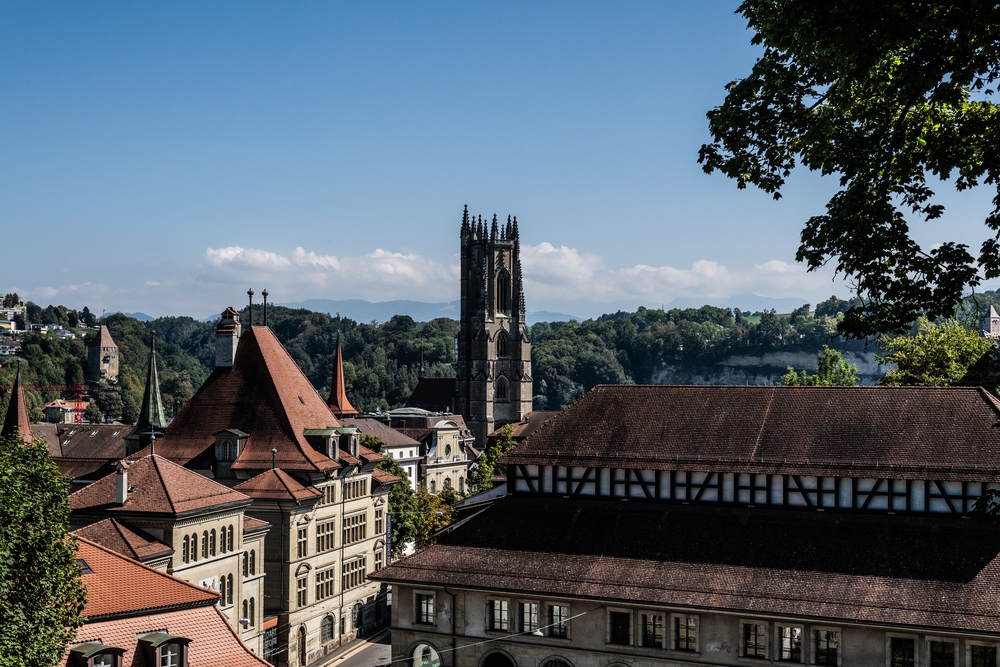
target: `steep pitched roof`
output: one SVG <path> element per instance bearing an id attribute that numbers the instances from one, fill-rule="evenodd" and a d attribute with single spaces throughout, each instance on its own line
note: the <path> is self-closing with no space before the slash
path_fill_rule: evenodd
<path id="1" fill-rule="evenodd" d="M 385 424 L 374 418 L 348 418 L 343 420 L 344 426 L 354 426 L 358 428 L 361 435 L 368 435 L 376 437 L 384 444 L 389 447 L 408 446 L 418 446 L 420 443 L 402 432 Z"/>
<path id="2" fill-rule="evenodd" d="M 173 548 L 140 529 L 129 525 L 116 519 L 108 518 L 73 531 L 76 536 L 85 538 L 131 559 L 143 562 L 172 554 Z"/>
<path id="3" fill-rule="evenodd" d="M 83 561 L 92 573 L 81 575 L 88 594 L 84 615 L 91 620 L 111 618 L 118 616 L 178 609 L 215 604 L 218 594 L 139 563 L 82 536 L 75 535 L 78 545 L 77 558 Z"/>
<path id="4" fill-rule="evenodd" d="M 335 357 L 335 361 L 333 366 L 331 384 L 331 392 L 327 402 L 333 414 L 339 418 L 356 416 L 358 412 L 350 403 L 347 396 L 343 369 L 342 350 L 338 333 Z"/>
<path id="5" fill-rule="evenodd" d="M 156 363 L 155 344 L 155 333 L 151 337 L 151 343 L 146 382 L 141 406 L 137 421 L 128 437 L 137 436 L 144 434 L 162 433 L 166 427 L 167 423 L 161 397 Z"/>
<path id="6" fill-rule="evenodd" d="M 994 522 L 835 513 L 808 513 L 769 509 L 704 507 L 553 498 L 541 499 L 507 496 L 426 548 L 370 576 L 374 579 L 418 585 L 440 585 L 516 592 L 520 595 L 585 597 L 638 604 L 671 605 L 864 622 L 1000 633 L 1000 534 Z"/>
<path id="7" fill-rule="evenodd" d="M 32 425 L 32 432 L 35 438 L 46 442 L 50 455 L 54 458 L 79 459 L 102 459 L 106 461 L 119 460 L 126 456 L 126 447 L 125 436 L 129 433 L 130 427 L 122 424 L 87 424 L 83 425 L 71 424 L 37 423 Z"/>
<path id="8" fill-rule="evenodd" d="M 534 411 L 529 413 L 519 422 L 513 423 L 514 431 L 514 438 L 518 441 L 522 440 L 560 413 L 557 411 Z M 494 437 L 499 434 L 501 426 L 490 433 L 490 437 Z"/>
<path id="9" fill-rule="evenodd" d="M 116 348 L 118 347 L 111 335 L 109 330 L 105 325 L 101 325 L 98 334 L 91 343 L 89 347 L 108 348 Z"/>
<path id="10" fill-rule="evenodd" d="M 5 418 L 0 433 L 0 437 L 19 434 L 25 442 L 33 442 L 33 437 L 30 422 L 28 417 L 26 400 L 21 378 L 20 366 L 18 366 L 14 384 L 12 388 Z"/>
<path id="11" fill-rule="evenodd" d="M 303 501 L 322 497 L 322 492 L 312 486 L 304 485 L 281 469 L 272 469 L 264 472 L 235 486 L 234 489 L 254 499 Z"/>
<path id="12" fill-rule="evenodd" d="M 99 513 L 123 514 L 138 513 L 164 514 L 176 516 L 230 505 L 237 506 L 250 504 L 250 498 L 237 491 L 180 466 L 161 456 L 147 456 L 131 463 L 125 462 L 128 484 L 135 489 L 130 492 L 124 505 L 118 505 L 115 501 L 116 473 L 110 474 L 68 496 L 73 512 L 88 514 Z"/>
<path id="13" fill-rule="evenodd" d="M 271 448 L 277 448 L 275 466 L 290 470 L 321 470 L 338 467 L 338 463 L 316 450 L 308 443 L 304 435 L 306 429 L 338 428 L 341 424 L 271 331 L 264 327 L 256 326 L 246 330 L 241 336 L 233 368 L 217 368 L 172 422 L 156 446 L 158 452 L 183 465 L 207 451 L 214 443 L 213 433 L 234 427 L 251 435 L 233 468 L 239 470 L 265 470 L 271 467 Z"/>
<path id="14" fill-rule="evenodd" d="M 1000 402 L 983 389 L 967 387 L 783 387 L 606 385 L 597 387 L 541 427 L 505 457 L 507 463 L 655 469 L 736 470 L 742 472 L 852 476 L 859 474 L 917 479 L 933 474 L 935 479 L 993 480 L 1000 478 Z"/>
<path id="15" fill-rule="evenodd" d="M 457 392 L 457 381 L 453 378 L 428 378 L 424 377 L 419 379 L 417 384 L 406 403 L 407 407 L 415 407 L 434 412 L 451 412 L 453 408 L 453 400 Z"/>

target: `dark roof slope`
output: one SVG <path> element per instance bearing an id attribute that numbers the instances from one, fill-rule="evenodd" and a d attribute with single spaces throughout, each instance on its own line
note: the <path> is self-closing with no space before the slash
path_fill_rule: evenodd
<path id="1" fill-rule="evenodd" d="M 519 422 L 513 423 L 514 431 L 514 438 L 519 441 L 522 440 L 560 413 L 557 411 L 534 411 L 529 413 Z M 489 436 L 494 437 L 498 434 L 502 426 L 492 432 Z"/>
<path id="2" fill-rule="evenodd" d="M 1000 529 L 995 522 L 848 514 L 555 499 L 536 500 L 507 496 L 428 548 L 392 564 L 372 578 L 415 585 L 445 585 L 516 592 L 520 594 L 575 596 L 645 604 L 662 604 L 783 615 L 1000 633 Z"/>
<path id="3" fill-rule="evenodd" d="M 237 491 L 180 466 L 161 456 L 146 456 L 133 462 L 125 462 L 128 486 L 135 488 L 129 493 L 125 505 L 118 505 L 115 501 L 116 473 L 110 474 L 70 495 L 69 500 L 73 512 L 88 514 L 119 513 L 123 514 L 136 513 L 166 514 L 175 516 L 225 506 L 250 505 L 250 498 Z"/>
<path id="4" fill-rule="evenodd" d="M 126 456 L 126 444 L 125 437 L 131 429 L 129 425 L 115 424 L 67 424 L 39 423 L 32 425 L 32 432 L 36 438 L 42 438 L 46 442 L 50 456 L 54 458 L 120 460 Z"/>
<path id="5" fill-rule="evenodd" d="M 214 444 L 213 434 L 233 427 L 251 435 L 233 468 L 245 470 L 265 470 L 272 467 L 271 448 L 277 448 L 275 466 L 290 470 L 319 470 L 339 467 L 336 463 L 312 447 L 303 435 L 306 429 L 338 428 L 341 424 L 271 331 L 267 327 L 255 326 L 242 333 L 232 368 L 217 368 L 172 422 L 156 447 L 158 452 L 183 465 L 205 452 Z"/>
<path id="6" fill-rule="evenodd" d="M 1000 403 L 982 388 L 952 387 L 744 387 L 600 385 L 536 431 L 505 458 L 508 463 L 661 469 L 711 469 L 720 465 L 746 472 L 845 475 L 871 474 L 899 478 L 924 478 L 929 472 L 939 479 L 991 480 L 1000 478 Z"/>
<path id="7" fill-rule="evenodd" d="M 406 446 L 416 446 L 420 443 L 398 430 L 389 426 L 374 418 L 347 418 L 342 420 L 345 426 L 354 426 L 358 428 L 361 435 L 370 435 L 377 438 L 388 447 Z"/>
<path id="8" fill-rule="evenodd" d="M 406 403 L 407 407 L 415 407 L 434 412 L 451 412 L 453 408 L 453 400 L 457 392 L 457 383 L 455 378 L 430 378 L 424 377 L 419 379 L 417 385 Z"/>
<path id="9" fill-rule="evenodd" d="M 74 535 L 85 538 L 129 558 L 142 562 L 170 555 L 174 552 L 171 547 L 140 529 L 115 519 L 109 518 L 73 531 Z"/>

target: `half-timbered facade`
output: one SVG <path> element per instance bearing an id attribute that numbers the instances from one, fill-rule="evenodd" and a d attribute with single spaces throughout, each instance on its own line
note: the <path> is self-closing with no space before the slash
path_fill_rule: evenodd
<path id="1" fill-rule="evenodd" d="M 394 584 L 393 655 L 455 667 L 582 667 L 586 665 L 735 665 L 768 662 L 889 667 L 995 667 L 1000 641 L 1000 528 L 975 505 L 989 490 L 1000 490 L 1000 401 L 979 388 L 840 388 L 601 386 L 539 428 L 507 456 L 508 495 L 444 535 L 433 546 L 397 562 L 375 577 Z"/>

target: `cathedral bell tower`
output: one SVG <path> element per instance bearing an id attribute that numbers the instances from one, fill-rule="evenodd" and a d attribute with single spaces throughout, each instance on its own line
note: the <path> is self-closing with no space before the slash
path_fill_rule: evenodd
<path id="1" fill-rule="evenodd" d="M 521 421 L 532 409 L 531 342 L 525 319 L 525 307 L 519 251 L 518 219 L 509 217 L 505 225 L 499 223 L 495 214 L 490 225 L 470 217 L 466 205 L 461 228 L 461 317 L 458 346 L 457 392 L 455 410 L 463 415 L 480 448 L 485 447 L 487 435 L 504 424 Z"/>

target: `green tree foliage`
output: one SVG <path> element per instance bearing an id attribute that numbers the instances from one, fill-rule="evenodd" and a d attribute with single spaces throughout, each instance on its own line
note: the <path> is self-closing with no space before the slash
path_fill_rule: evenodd
<path id="1" fill-rule="evenodd" d="M 417 507 L 414 493 L 411 487 L 411 483 L 405 470 L 388 455 L 381 440 L 374 435 L 360 435 L 360 445 L 384 455 L 385 459 L 377 464 L 377 468 L 398 477 L 401 481 L 393 485 L 389 495 L 389 510 L 392 516 L 392 534 L 393 554 L 397 556 L 402 555 L 407 543 L 415 541 L 418 523 L 417 518 Z"/>
<path id="2" fill-rule="evenodd" d="M 471 493 L 476 493 L 490 489 L 493 485 L 492 479 L 494 475 L 506 476 L 506 466 L 499 463 L 499 459 L 516 445 L 514 438 L 514 426 L 506 423 L 499 431 L 496 437 L 492 439 L 484 451 L 471 468 L 468 480 Z"/>
<path id="3" fill-rule="evenodd" d="M 423 548 L 433 543 L 435 533 L 451 524 L 453 519 L 453 509 L 441 496 L 430 494 L 424 486 L 420 486 L 415 494 L 416 510 L 414 526 L 414 540 L 417 548 Z"/>
<path id="4" fill-rule="evenodd" d="M 20 296 L 15 292 L 11 292 L 13 293 L 3 294 L 2 305 L 5 308 L 13 308 L 17 306 L 20 301 Z"/>
<path id="5" fill-rule="evenodd" d="M 112 391 L 105 391 L 98 394 L 96 401 L 96 405 L 102 415 L 107 419 L 112 421 L 121 419 L 123 410 L 123 403 L 119 393 Z"/>
<path id="6" fill-rule="evenodd" d="M 967 288 L 1000 274 L 1000 198 L 985 219 L 988 232 L 976 258 L 963 243 L 945 242 L 931 248 L 921 247 L 909 234 L 912 221 L 940 219 L 944 210 L 928 182 L 940 177 L 961 191 L 983 183 L 997 187 L 1000 165 L 992 157 L 998 152 L 998 114 L 993 98 L 1000 66 L 1000 5 L 956 0 L 936 2 L 873 2 L 861 0 L 745 0 L 738 9 L 755 32 L 752 42 L 764 48 L 748 77 L 729 83 L 724 104 L 708 113 L 713 142 L 702 147 L 698 158 L 707 173 L 717 170 L 736 180 L 738 188 L 754 185 L 778 198 L 788 176 L 798 164 L 826 175 L 837 174 L 840 188 L 829 201 L 824 212 L 807 220 L 796 256 L 813 271 L 833 261 L 837 270 L 855 281 L 861 302 L 847 311 L 839 330 L 856 337 L 905 332 L 920 315 L 933 319 L 951 316 Z"/>
<path id="7" fill-rule="evenodd" d="M 788 367 L 786 375 L 781 378 L 782 384 L 786 386 L 854 386 L 858 385 L 857 368 L 845 360 L 840 352 L 832 349 L 825 345 L 817 356 L 817 372 L 813 375 L 809 375 L 804 369 L 797 375 L 793 367 Z"/>
<path id="8" fill-rule="evenodd" d="M 996 344 L 980 335 L 978 331 L 966 327 L 954 319 L 933 323 L 921 317 L 918 330 L 914 335 L 891 337 L 884 336 L 879 340 L 887 352 L 878 358 L 883 362 L 895 364 L 896 368 L 888 373 L 880 380 L 881 384 L 891 386 L 941 386 L 958 385 L 975 386 L 982 385 L 993 391 L 997 388 L 996 359 Z"/>
<path id="9" fill-rule="evenodd" d="M 0 438 L 0 601 L 0 667 L 15 667 L 55 664 L 82 622 L 85 595 L 76 561 L 76 546 L 68 534 L 68 487 L 43 446 L 25 444 L 19 437 Z"/>
<path id="10" fill-rule="evenodd" d="M 104 423 L 104 416 L 96 400 L 92 400 L 88 405 L 84 413 L 85 418 L 89 423 L 96 424 Z"/>

